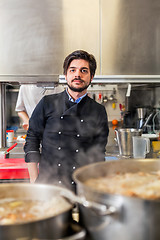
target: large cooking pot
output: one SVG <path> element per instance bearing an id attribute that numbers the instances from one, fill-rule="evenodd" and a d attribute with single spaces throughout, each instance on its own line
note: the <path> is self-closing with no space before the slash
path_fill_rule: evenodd
<path id="1" fill-rule="evenodd" d="M 38 219 L 34 220 L 28 220 L 22 223 L 10 223 L 0 224 L 0 239 L 8 240 L 33 239 L 44 239 L 67 240 L 71 239 L 76 240 L 81 240 L 85 238 L 86 233 L 85 229 L 81 228 L 79 225 L 75 227 L 72 216 L 72 210 L 75 203 L 78 203 L 82 205 L 86 208 L 92 209 L 94 211 L 99 214 L 106 215 L 111 213 L 110 209 L 107 209 L 105 205 L 90 201 L 87 201 L 83 196 L 82 198 L 77 196 L 71 191 L 65 188 L 53 185 L 41 184 L 19 183 L 12 183 L 8 184 L 0 184 L 0 202 L 9 201 L 13 198 L 17 202 L 25 200 L 30 200 L 47 201 L 47 206 L 53 204 L 53 200 L 57 200 L 56 201 L 55 209 L 59 208 L 60 203 L 61 210 L 53 214 L 49 212 L 49 216 L 45 209 L 43 212 L 46 213 Z M 42 209 L 43 211 L 43 204 Z"/>
<path id="2" fill-rule="evenodd" d="M 72 209 L 73 205 L 69 203 L 65 200 L 62 206 L 62 211 L 57 214 L 49 216 L 44 216 L 40 219 L 32 221 L 28 221 L 24 223 L 8 224 L 4 225 L 0 225 L 0 239 L 5 240 L 13 240 L 21 238 L 30 239 L 34 238 L 47 239 L 57 239 L 62 238 L 67 236 L 69 227 L 72 220 Z M 2 198 L 3 199 L 13 198 L 19 200 L 29 199 L 30 200 L 37 200 L 48 201 L 53 198 L 59 197 L 59 192 L 64 189 L 53 185 L 22 183 L 0 184 L 0 202 Z"/>
<path id="3" fill-rule="evenodd" d="M 150 172 L 160 170 L 160 160 L 154 159 L 142 159 L 133 160 L 125 159 L 125 160 L 102 162 L 87 165 L 78 169 L 74 172 L 73 177 L 77 185 L 77 192 L 79 196 L 85 197 L 89 201 L 93 201 L 105 205 L 110 209 L 112 208 L 115 210 L 108 215 L 103 214 L 101 215 L 92 210 L 80 205 L 80 221 L 86 228 L 91 239 L 110 240 L 110 239 L 119 240 L 160 240 L 160 230 L 159 226 L 160 220 L 160 201 L 156 200 L 146 200 L 138 198 L 132 197 L 128 197 L 120 195 L 112 194 L 106 194 L 99 191 L 94 190 L 86 186 L 84 182 L 89 179 L 92 178 L 102 177 L 110 174 L 120 172 L 120 173 L 133 172 L 143 171 L 144 172 Z"/>

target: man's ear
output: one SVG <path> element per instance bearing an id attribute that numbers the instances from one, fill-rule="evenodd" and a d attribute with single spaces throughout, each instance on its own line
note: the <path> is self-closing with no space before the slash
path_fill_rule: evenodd
<path id="1" fill-rule="evenodd" d="M 94 77 L 95 76 L 91 76 L 91 83 L 92 81 Z"/>

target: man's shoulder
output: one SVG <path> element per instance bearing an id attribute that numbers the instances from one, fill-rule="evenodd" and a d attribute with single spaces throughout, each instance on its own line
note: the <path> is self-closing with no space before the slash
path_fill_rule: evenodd
<path id="1" fill-rule="evenodd" d="M 45 95 L 44 98 L 45 101 L 49 101 L 55 99 L 61 99 L 62 97 L 65 93 L 65 91 L 63 91 L 59 93 L 48 94 L 50 95 Z"/>

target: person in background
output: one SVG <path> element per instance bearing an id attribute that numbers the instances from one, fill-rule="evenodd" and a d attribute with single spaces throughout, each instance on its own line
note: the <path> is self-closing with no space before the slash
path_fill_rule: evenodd
<path id="1" fill-rule="evenodd" d="M 28 167 L 31 183 L 38 182 L 59 184 L 75 191 L 75 184 L 72 178 L 72 174 L 75 169 L 79 167 L 93 162 L 104 161 L 105 153 L 105 149 L 109 132 L 107 114 L 104 106 L 96 102 L 87 95 L 87 89 L 91 82 L 95 74 L 96 66 L 96 61 L 94 56 L 82 50 L 76 50 L 65 58 L 63 66 L 65 78 L 68 86 L 63 92 L 43 97 L 34 110 L 29 122 L 29 127 L 24 148 L 25 154 L 25 160 L 28 164 Z M 39 149 L 40 144 L 42 144 L 42 149 L 40 153 Z M 39 164 L 39 173 L 38 170 L 38 162 Z"/>
<path id="2" fill-rule="evenodd" d="M 33 84 L 25 84 L 20 86 L 19 92 L 16 105 L 15 110 L 18 114 L 22 122 L 22 127 L 23 125 L 24 130 L 28 130 L 29 124 L 29 119 L 31 116 L 34 109 L 38 103 L 44 95 L 47 95 L 60 92 L 64 89 L 62 86 L 55 86 L 55 88 L 50 90 L 47 90 L 43 87 L 37 87 L 37 85 Z"/>

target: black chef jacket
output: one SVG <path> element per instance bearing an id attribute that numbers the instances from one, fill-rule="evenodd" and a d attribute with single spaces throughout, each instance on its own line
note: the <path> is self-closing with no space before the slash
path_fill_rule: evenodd
<path id="1" fill-rule="evenodd" d="M 86 95 L 78 104 L 69 101 L 66 91 L 63 91 L 62 93 L 44 96 L 35 109 L 29 121 L 29 127 L 24 148 L 25 154 L 25 162 L 39 162 L 39 181 L 47 183 L 59 183 L 69 187 L 73 184 L 72 175 L 73 171 L 78 167 L 91 163 L 104 160 L 105 147 L 107 143 L 107 138 L 109 132 L 107 114 L 104 106 L 102 106 Z M 40 152 L 40 144 L 42 148 Z"/>

